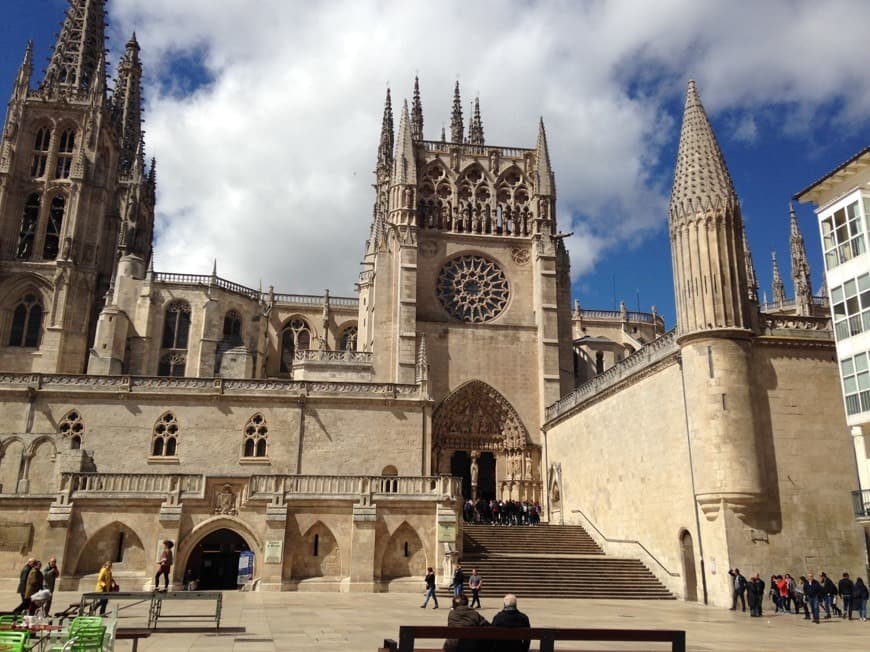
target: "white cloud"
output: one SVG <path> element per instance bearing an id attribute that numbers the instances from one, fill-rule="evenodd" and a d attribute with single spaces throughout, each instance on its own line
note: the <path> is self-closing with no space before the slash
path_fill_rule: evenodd
<path id="1" fill-rule="evenodd" d="M 158 159 L 159 206 L 158 269 L 206 273 L 217 256 L 220 274 L 254 286 L 260 278 L 282 291 L 351 293 L 371 215 L 373 176 L 385 83 L 392 85 L 395 108 L 409 94 L 415 71 L 421 75 L 426 137 L 436 139 L 448 119 L 454 78 L 462 79 L 465 107 L 479 93 L 488 143 L 533 147 L 538 115 L 545 117 L 559 193 L 561 230 L 576 232 L 570 240 L 574 277 L 591 269 L 607 249 L 634 242 L 664 225 L 671 162 L 660 158 L 677 137 L 678 125 L 667 111 L 694 76 L 709 111 L 735 111 L 738 139 L 757 135 L 750 112 L 780 101 L 793 115 L 825 120 L 866 120 L 870 114 L 870 85 L 864 57 L 870 2 L 701 3 L 688 0 L 595 3 L 557 2 L 286 2 L 282 0 L 116 0 L 110 4 L 115 50 L 136 29 L 146 67 L 147 147 Z M 165 79 L 177 57 L 201 57 L 210 82 L 189 95 Z M 831 98 L 840 99 L 838 115 L 818 115 Z M 793 118 L 781 128 L 795 129 L 810 122 Z"/>

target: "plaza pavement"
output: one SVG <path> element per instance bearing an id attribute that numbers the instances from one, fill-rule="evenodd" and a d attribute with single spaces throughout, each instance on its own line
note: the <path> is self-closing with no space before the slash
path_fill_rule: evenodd
<path id="1" fill-rule="evenodd" d="M 424 592 L 417 594 L 388 594 L 296 592 L 224 592 L 222 627 L 246 629 L 217 633 L 210 631 L 159 633 L 140 641 L 139 652 L 260 652 L 308 650 L 376 652 L 386 638 L 397 639 L 400 624 L 446 625 L 449 604 L 443 599 L 439 610 L 419 609 Z M 532 626 L 584 628 L 639 628 L 686 629 L 689 652 L 783 652 L 795 650 L 840 649 L 856 652 L 870 648 L 870 622 L 828 620 L 816 625 L 800 616 L 767 614 L 761 619 L 725 609 L 671 601 L 568 600 L 524 599 L 519 595 L 519 608 L 530 616 Z M 623 650 L 662 650 L 670 648 L 661 644 L 634 647 L 630 644 L 616 644 L 558 643 L 556 649 Z M 121 610 L 119 627 L 141 627 L 146 624 L 147 604 Z M 213 603 L 165 603 L 164 614 L 208 611 Z M 483 595 L 481 614 L 490 621 L 501 607 L 501 597 Z M 78 600 L 78 593 L 57 593 L 53 602 L 56 609 Z M 123 652 L 131 649 L 131 642 L 119 641 L 114 649 Z M 165 628 L 184 626 L 182 621 L 165 621 Z M 441 647 L 430 640 L 426 647 Z"/>

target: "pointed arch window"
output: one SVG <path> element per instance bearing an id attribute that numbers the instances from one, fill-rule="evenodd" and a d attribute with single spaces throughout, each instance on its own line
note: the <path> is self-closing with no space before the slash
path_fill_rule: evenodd
<path id="1" fill-rule="evenodd" d="M 49 209 L 43 251 L 43 259 L 48 260 L 52 260 L 56 259 L 59 252 L 59 246 L 65 210 L 65 198 L 61 195 L 57 195 L 52 200 Z"/>
<path id="2" fill-rule="evenodd" d="M 310 348 L 311 340 L 311 333 L 310 328 L 305 320 L 300 318 L 293 318 L 285 327 L 282 332 L 282 346 L 280 362 L 280 373 L 290 373 L 295 355 L 296 350 L 306 350 Z"/>
<path id="3" fill-rule="evenodd" d="M 180 428 L 177 420 L 173 413 L 167 412 L 156 423 L 153 431 L 151 453 L 155 457 L 177 457 L 177 452 L 179 432 Z"/>
<path id="4" fill-rule="evenodd" d="M 242 317 L 236 310 L 229 310 L 224 317 L 223 330 L 223 340 L 235 344 L 240 344 L 242 340 Z"/>
<path id="5" fill-rule="evenodd" d="M 161 356 L 158 368 L 158 376 L 173 376 L 180 377 L 185 375 L 186 367 L 186 362 L 191 316 L 191 307 L 186 301 L 175 301 L 168 305 L 165 313 Z"/>
<path id="6" fill-rule="evenodd" d="M 26 199 L 16 251 L 16 257 L 22 260 L 26 260 L 32 257 L 36 231 L 40 213 L 41 199 L 40 195 L 36 193 L 31 193 Z"/>
<path id="7" fill-rule="evenodd" d="M 34 178 L 41 178 L 45 176 L 52 131 L 49 127 L 42 127 L 36 133 L 31 170 L 31 176 Z"/>
<path id="8" fill-rule="evenodd" d="M 35 293 L 28 293 L 23 296 L 14 309 L 13 314 L 12 325 L 9 342 L 9 346 L 18 347 L 29 347 L 34 348 L 39 346 L 42 330 L 43 307 Z"/>
<path id="9" fill-rule="evenodd" d="M 244 430 L 243 457 L 248 458 L 263 458 L 267 457 L 268 435 L 268 429 L 264 417 L 259 414 L 255 414 L 246 424 Z"/>
<path id="10" fill-rule="evenodd" d="M 61 135 L 58 146 L 58 150 L 55 169 L 55 178 L 60 179 L 67 179 L 70 175 L 73 153 L 75 147 L 76 131 L 73 129 L 67 129 Z"/>
<path id="11" fill-rule="evenodd" d="M 72 450 L 80 449 L 85 428 L 80 412 L 76 410 L 72 410 L 65 415 L 58 427 L 58 432 L 69 444 Z"/>

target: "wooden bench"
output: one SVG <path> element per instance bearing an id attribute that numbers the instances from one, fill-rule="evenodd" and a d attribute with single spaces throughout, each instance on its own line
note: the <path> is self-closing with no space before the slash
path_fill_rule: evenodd
<path id="1" fill-rule="evenodd" d="M 132 652 L 137 652 L 139 639 L 144 638 L 148 638 L 151 634 L 151 630 L 144 628 L 119 628 L 115 630 L 114 640 L 132 640 Z"/>
<path id="2" fill-rule="evenodd" d="M 501 641 L 518 641 L 527 640 L 540 642 L 539 652 L 553 652 L 555 641 L 657 642 L 670 644 L 670 652 L 686 652 L 686 641 L 685 630 L 591 629 L 525 628 L 487 627 L 408 626 L 400 626 L 399 631 L 399 642 L 386 638 L 380 652 L 440 652 L 441 648 L 424 648 L 415 646 L 418 640 L 447 639 Z"/>

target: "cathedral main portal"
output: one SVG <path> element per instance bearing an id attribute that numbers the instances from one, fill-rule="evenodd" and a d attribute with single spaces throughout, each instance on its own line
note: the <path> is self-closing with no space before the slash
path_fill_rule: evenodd
<path id="1" fill-rule="evenodd" d="M 526 429 L 513 407 L 499 392 L 486 383 L 476 380 L 465 383 L 448 396 L 436 409 L 433 416 L 434 454 L 435 473 L 452 475 L 463 479 L 463 496 L 468 498 L 541 501 L 540 473 L 537 467 L 540 460 L 539 448 L 531 442 Z"/>

